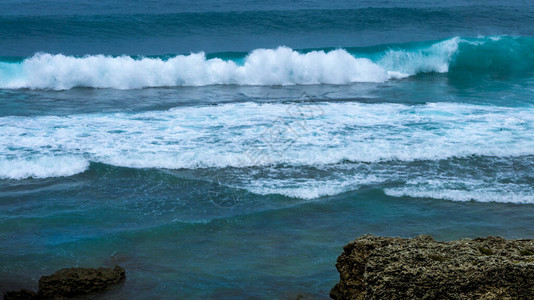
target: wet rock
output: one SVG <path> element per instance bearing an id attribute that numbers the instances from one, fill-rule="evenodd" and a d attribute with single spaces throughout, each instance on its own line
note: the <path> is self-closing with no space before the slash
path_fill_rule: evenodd
<path id="1" fill-rule="evenodd" d="M 422 236 L 412 239 L 378 237 L 367 235 L 359 238 L 345 246 L 342 254 L 338 257 L 336 266 L 340 274 L 340 282 L 331 290 L 330 296 L 334 299 L 532 299 L 534 295 L 534 240 L 507 240 L 497 237 L 458 240 L 449 242 L 438 242 L 429 236 Z"/>
<path id="2" fill-rule="evenodd" d="M 43 276 L 39 281 L 39 289 L 38 296 L 45 298 L 52 298 L 60 296 L 65 297 L 71 297 L 86 294 L 97 291 L 105 290 L 111 286 L 122 282 L 125 278 L 125 270 L 116 265 L 114 269 L 106 268 L 70 268 L 62 269 L 49 276 Z"/>
<path id="3" fill-rule="evenodd" d="M 8 292 L 4 294 L 4 299 L 64 299 L 87 294 L 93 292 L 105 290 L 112 286 L 122 282 L 125 278 L 125 270 L 119 266 L 115 266 L 115 268 L 68 268 L 62 269 L 51 275 L 47 276 L 42 276 L 39 281 L 39 291 L 36 293 L 26 290 Z"/>

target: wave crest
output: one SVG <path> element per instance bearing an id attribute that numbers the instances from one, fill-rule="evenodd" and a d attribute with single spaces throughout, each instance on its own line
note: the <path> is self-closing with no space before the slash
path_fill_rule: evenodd
<path id="1" fill-rule="evenodd" d="M 39 53 L 18 63 L 0 63 L 0 88 L 17 89 L 21 88 L 63 90 L 78 87 L 129 89 L 152 87 L 180 86 L 231 85 L 273 85 L 348 84 L 358 82 L 384 82 L 393 78 L 402 78 L 421 72 L 447 72 L 450 58 L 456 50 L 457 40 L 452 39 L 431 46 L 427 49 L 387 51 L 379 61 L 375 62 L 368 58 L 352 54 L 343 49 L 327 51 L 320 50 L 303 53 L 284 47 L 273 49 L 256 49 L 241 60 L 224 60 L 220 58 L 208 59 L 204 52 L 176 56 L 168 59 L 158 58 L 141 58 L 137 59 L 127 56 L 118 57 L 99 55 L 79 57 Z"/>
<path id="2" fill-rule="evenodd" d="M 355 82 L 383 82 L 388 80 L 387 71 L 365 58 L 356 58 L 344 50 L 325 51 L 315 51 L 303 54 L 286 47 L 280 47 L 276 49 L 258 49 L 249 54 L 241 65 L 231 60 L 223 60 L 219 58 L 207 59 L 204 53 L 177 56 L 166 60 L 159 58 L 146 58 L 136 59 L 127 56 L 115 57 L 99 55 L 79 58 L 65 55 L 37 54 L 14 66 L 5 63 L 1 67 L 2 78 L 0 82 L 0 88 L 21 88 L 61 90 L 80 87 L 131 89 L 149 87 L 180 86 L 230 85 L 281 85 L 304 84 L 345 84 Z"/>
<path id="3" fill-rule="evenodd" d="M 378 83 L 429 72 L 444 73 L 448 72 L 453 76 L 460 74 L 477 74 L 499 76 L 530 72 L 534 66 L 534 39 L 525 37 L 502 37 L 463 38 L 456 37 L 438 42 L 428 42 L 355 49 L 349 50 L 341 49 L 300 52 L 287 47 L 279 47 L 275 49 L 258 49 L 233 59 L 209 58 L 203 52 L 171 57 L 142 57 L 91 55 L 80 57 L 40 53 L 18 62 L 8 61 L 0 62 L 0 88 L 9 89 L 17 89 L 21 88 L 63 90 L 78 87 L 128 89 L 152 87 L 196 86 L 215 85 L 299 85 L 322 84 L 349 84 L 359 82 L 373 82 Z"/>

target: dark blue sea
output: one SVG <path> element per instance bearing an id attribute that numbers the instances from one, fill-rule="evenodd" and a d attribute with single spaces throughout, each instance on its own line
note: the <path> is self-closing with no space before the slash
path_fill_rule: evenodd
<path id="1" fill-rule="evenodd" d="M 122 287 L 94 299 L 293 299 L 299 295 L 322 300 L 340 278 L 334 265 L 343 245 L 363 234 L 409 237 L 429 233 L 439 240 L 494 235 L 510 238 L 534 238 L 534 1 L 443 1 L 365 0 L 223 1 L 3 0 L 0 4 L 0 292 L 21 288 L 36 289 L 38 278 L 65 267 L 124 266 L 128 278 Z"/>

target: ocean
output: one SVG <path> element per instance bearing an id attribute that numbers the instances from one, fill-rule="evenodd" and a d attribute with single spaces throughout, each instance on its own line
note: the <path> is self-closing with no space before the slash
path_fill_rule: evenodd
<path id="1" fill-rule="evenodd" d="M 495 235 L 507 238 L 534 238 L 534 3 L 530 1 L 337 1 L 302 0 L 288 1 L 181 1 L 159 0 L 141 1 L 3 0 L 0 9 L 0 292 L 23 288 L 36 289 L 38 278 L 65 267 L 123 266 L 128 278 L 122 287 L 94 299 L 296 299 L 299 295 L 323 300 L 340 277 L 334 265 L 343 245 L 363 234 L 410 237 L 428 233 L 440 240 Z"/>

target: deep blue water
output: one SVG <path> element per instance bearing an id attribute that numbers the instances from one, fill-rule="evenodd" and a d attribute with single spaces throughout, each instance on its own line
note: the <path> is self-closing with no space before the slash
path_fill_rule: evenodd
<path id="1" fill-rule="evenodd" d="M 196 1 L 19 1 L 5 0 L 0 8 L 0 292 L 21 288 L 36 288 L 39 277 L 64 267 L 124 266 L 128 278 L 123 287 L 100 297 L 121 299 L 172 298 L 294 298 L 300 294 L 323 299 L 339 278 L 334 263 L 344 244 L 363 234 L 410 237 L 428 233 L 441 240 L 492 235 L 514 238 L 534 238 L 534 4 L 529 1 L 365 1 Z"/>

